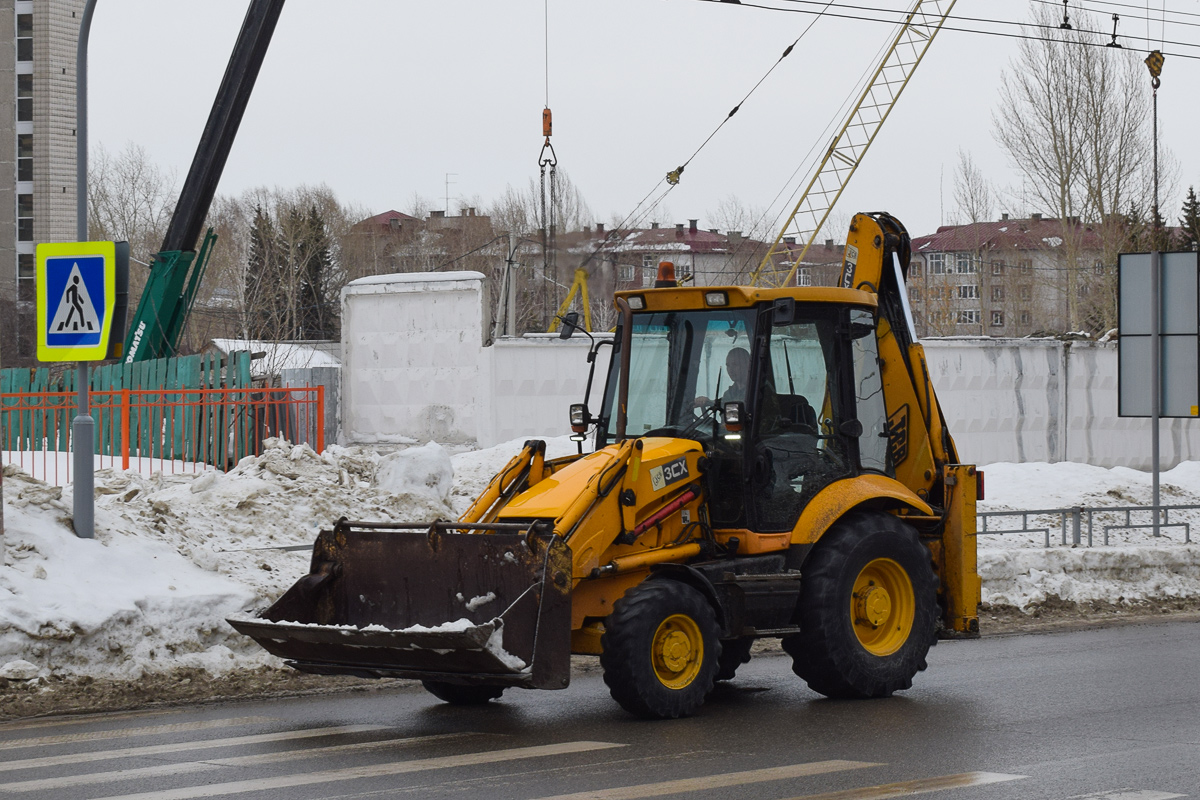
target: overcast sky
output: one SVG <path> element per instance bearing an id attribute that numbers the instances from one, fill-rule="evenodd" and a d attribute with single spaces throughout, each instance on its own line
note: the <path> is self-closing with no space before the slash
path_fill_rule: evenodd
<path id="1" fill-rule="evenodd" d="M 219 189 L 235 194 L 251 187 L 327 183 L 342 200 L 375 212 L 409 207 L 416 192 L 443 208 L 448 172 L 451 213 L 477 200 L 485 207 L 509 186 L 523 187 L 536 175 L 546 91 L 544 0 L 288 0 Z M 811 21 L 811 16 L 689 0 L 549 0 L 549 94 L 558 162 L 581 190 L 599 222 L 628 214 L 668 171 L 685 160 Z M 99 0 L 93 25 L 90 62 L 91 142 L 115 150 L 135 141 L 182 183 L 246 10 L 247 0 L 176 2 L 158 0 Z M 839 211 L 888 210 L 905 222 L 913 236 L 929 233 L 954 213 L 953 179 L 958 149 L 968 150 L 994 183 L 1020 190 L 1020 179 L 992 139 L 992 113 L 1001 74 L 1016 51 L 1016 40 L 946 31 L 939 35 L 839 204 Z M 654 219 L 667 225 L 697 217 L 704 228 L 724 198 L 735 197 L 750 206 L 779 206 L 800 181 L 796 172 L 893 29 L 873 21 L 822 19 L 691 165 Z M 1182 189 L 1200 181 L 1200 155 L 1186 153 L 1198 115 L 1194 93 L 1200 61 L 1168 57 L 1159 97 L 1162 138 L 1182 161 Z M 956 16 L 1027 20 L 1029 0 L 958 0 Z M 1200 28 L 1167 26 L 1167 40 L 1200 41 Z M 910 0 L 859 0 L 859 6 L 908 8 Z M 1146 22 L 1127 18 L 1121 31 L 1145 36 Z M 1174 0 L 1168 7 L 1200 13 L 1198 0 Z M 1168 220 L 1178 216 L 1179 197 L 1162 198 Z M 996 211 L 1033 211 L 1010 201 Z"/>

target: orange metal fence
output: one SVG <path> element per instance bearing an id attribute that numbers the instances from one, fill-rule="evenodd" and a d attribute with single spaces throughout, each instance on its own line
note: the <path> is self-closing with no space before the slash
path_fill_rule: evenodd
<path id="1" fill-rule="evenodd" d="M 95 423 L 96 466 L 165 472 L 197 471 L 210 468 L 228 471 L 244 456 L 261 454 L 264 439 L 279 436 L 295 444 L 306 443 L 319 453 L 324 450 L 324 386 L 257 389 L 92 390 L 91 415 Z M 47 482 L 59 484 L 70 482 L 71 423 L 75 415 L 75 392 L 0 393 L 0 446 L 4 463 L 13 463 Z"/>

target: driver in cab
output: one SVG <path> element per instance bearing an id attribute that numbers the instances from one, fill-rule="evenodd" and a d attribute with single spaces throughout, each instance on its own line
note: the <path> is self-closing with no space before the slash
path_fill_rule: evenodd
<path id="1" fill-rule="evenodd" d="M 721 394 L 721 403 L 736 402 L 747 404 L 748 386 L 751 358 L 748 350 L 741 347 L 735 347 L 726 355 L 726 370 L 732 384 Z M 768 380 L 763 386 L 762 409 L 766 420 L 775 419 L 779 414 L 779 401 L 773 387 Z M 704 408 L 711 405 L 711 399 L 705 396 L 698 396 L 693 404 L 698 408 Z"/>

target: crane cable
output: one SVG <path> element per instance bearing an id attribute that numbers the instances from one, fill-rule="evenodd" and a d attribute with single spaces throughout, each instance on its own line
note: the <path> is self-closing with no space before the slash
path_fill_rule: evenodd
<path id="1" fill-rule="evenodd" d="M 800 34 L 783 52 L 780 56 L 739 102 L 730 110 L 726 116 L 683 164 L 667 173 L 666 179 L 669 184 L 673 186 L 678 184 L 686 167 L 695 157 L 716 135 L 725 124 L 739 111 L 741 107 L 793 50 L 800 41 L 833 4 L 836 0 L 828 0 L 820 11 L 813 18 Z"/>
<path id="2" fill-rule="evenodd" d="M 544 143 L 538 160 L 540 171 L 540 221 L 543 257 L 543 274 L 549 276 L 556 277 L 556 239 L 558 200 L 557 158 L 551 141 L 552 129 L 552 114 L 549 104 L 549 27 L 548 8 L 549 0 L 545 0 L 545 104 L 542 114 Z M 548 297 L 549 288 L 543 292 L 543 316 L 550 325 Z M 547 204 L 547 192 L 550 196 Z"/>
<path id="3" fill-rule="evenodd" d="M 711 141 L 725 124 L 739 111 L 741 107 L 766 80 L 784 58 L 788 56 L 815 24 L 828 8 L 834 4 L 837 0 L 827 0 L 822 10 L 818 13 L 814 17 L 799 35 L 745 95 L 687 159 L 678 167 L 668 173 L 664 179 L 660 179 L 621 221 L 601 241 L 588 255 L 583 261 L 581 266 L 587 266 L 612 240 L 621 236 L 621 230 L 636 230 L 644 221 L 659 206 L 678 183 L 685 168 Z M 658 192 L 664 181 L 667 185 L 648 206 L 647 201 Z"/>

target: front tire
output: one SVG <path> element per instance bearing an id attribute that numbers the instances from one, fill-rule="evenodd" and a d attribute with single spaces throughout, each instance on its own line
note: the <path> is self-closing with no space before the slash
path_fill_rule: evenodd
<path id="1" fill-rule="evenodd" d="M 500 698 L 504 690 L 504 686 L 454 684 L 437 681 L 422 680 L 422 685 L 430 693 L 442 701 L 454 705 L 483 705 L 491 700 Z"/>
<path id="2" fill-rule="evenodd" d="M 626 710 L 640 717 L 652 719 L 672 719 L 690 715 L 703 703 L 713 684 L 721 651 L 715 612 L 704 596 L 688 585 L 670 580 L 645 581 L 630 590 L 616 603 L 605 623 L 600 660 L 606 682 L 613 698 Z"/>
<path id="3" fill-rule="evenodd" d="M 915 674 L 926 668 L 928 649 L 935 644 L 938 613 L 937 586 L 930 555 L 912 528 L 890 514 L 861 512 L 848 515 L 828 530 L 816 547 L 804 569 L 799 613 L 801 633 L 783 639 L 783 647 L 793 658 L 793 670 L 816 692 L 834 698 L 886 697 L 898 690 L 910 688 Z"/>

